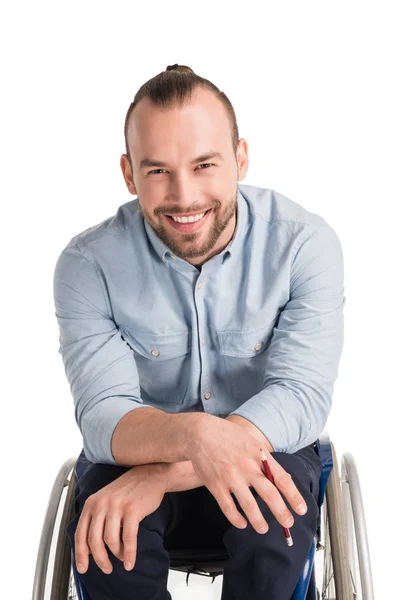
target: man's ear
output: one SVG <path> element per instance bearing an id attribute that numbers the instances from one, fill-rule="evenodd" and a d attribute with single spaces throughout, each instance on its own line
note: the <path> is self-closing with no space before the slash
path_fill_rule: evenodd
<path id="1" fill-rule="evenodd" d="M 237 154 L 236 156 L 238 168 L 238 177 L 237 181 L 242 181 L 246 177 L 248 169 L 249 164 L 248 151 L 248 146 L 247 141 L 243 138 L 241 138 L 238 143 Z"/>
<path id="2" fill-rule="evenodd" d="M 120 165 L 123 176 L 127 187 L 129 192 L 133 195 L 137 195 L 136 187 L 133 181 L 132 169 L 128 158 L 127 154 L 122 154 L 120 160 Z"/>

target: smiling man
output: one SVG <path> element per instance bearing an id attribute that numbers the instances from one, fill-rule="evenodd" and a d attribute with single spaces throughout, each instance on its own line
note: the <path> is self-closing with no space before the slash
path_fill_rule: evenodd
<path id="1" fill-rule="evenodd" d="M 198 88 L 186 104 L 169 108 L 154 106 L 149 98 L 142 99 L 134 111 L 128 123 L 128 155 L 121 156 L 121 166 L 126 183 L 130 192 L 138 195 L 138 200 L 143 217 L 166 246 L 177 256 L 198 267 L 225 248 L 231 239 L 235 228 L 237 199 L 237 182 L 245 177 L 248 165 L 247 144 L 244 139 L 239 140 L 235 152 L 232 143 L 231 127 L 225 106 L 210 90 Z M 168 157 L 168 160 L 160 160 L 159 156 Z"/>
<path id="2" fill-rule="evenodd" d="M 239 136 L 234 110 L 225 93 L 187 67 L 173 65 L 141 86 L 125 117 L 125 151 L 119 163 L 129 192 L 138 198 L 121 205 L 113 216 L 73 237 L 58 259 L 54 275 L 54 297 L 60 332 L 60 349 L 75 405 L 75 417 L 83 437 L 83 448 L 77 463 L 76 513 L 67 530 L 78 571 L 91 600 L 135 598 L 168 599 L 169 550 L 213 548 L 226 553 L 221 600 L 290 600 L 317 528 L 320 462 L 315 443 L 327 420 L 343 344 L 343 255 L 337 235 L 321 216 L 312 213 L 274 190 L 241 184 L 248 170 L 248 146 Z M 260 449 L 264 450 L 276 484 L 269 483 L 262 468 Z M 293 544 L 288 546 L 281 527 L 290 527 Z"/>

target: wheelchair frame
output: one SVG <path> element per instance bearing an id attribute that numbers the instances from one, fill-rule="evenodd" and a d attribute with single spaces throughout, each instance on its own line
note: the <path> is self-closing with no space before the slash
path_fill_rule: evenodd
<path id="1" fill-rule="evenodd" d="M 322 464 L 319 501 L 320 511 L 317 530 L 302 572 L 291 600 L 374 600 L 372 576 L 364 510 L 359 479 L 354 458 L 350 453 L 345 453 L 342 458 L 340 475 L 334 446 L 324 430 L 316 443 Z M 62 466 L 55 480 L 49 499 L 41 534 L 34 578 L 32 600 L 44 600 L 48 576 L 50 552 L 56 541 L 51 584 L 50 600 L 90 600 L 82 585 L 75 565 L 74 554 L 65 531 L 74 514 L 77 458 L 69 458 Z M 230 556 L 225 550 L 216 549 L 204 552 L 185 550 L 170 550 L 170 570 L 187 572 L 186 583 L 191 573 L 214 578 L 223 574 L 223 565 Z M 317 586 L 315 562 L 316 554 L 323 551 L 322 585 Z M 59 520 L 58 535 L 54 534 L 57 519 Z M 64 506 L 60 509 L 63 493 L 65 497 Z"/>

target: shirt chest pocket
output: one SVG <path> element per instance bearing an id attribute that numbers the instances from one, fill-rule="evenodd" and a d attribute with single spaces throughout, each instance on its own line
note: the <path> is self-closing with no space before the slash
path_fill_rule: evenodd
<path id="1" fill-rule="evenodd" d="M 269 346 L 272 339 L 276 317 L 262 327 L 255 329 L 240 331 L 221 331 L 217 332 L 220 353 L 223 359 L 226 375 L 226 384 L 230 386 L 231 392 L 234 398 L 240 401 L 244 401 L 256 394 L 263 389 L 263 384 L 267 355 L 266 351 Z"/>
<path id="2" fill-rule="evenodd" d="M 189 383 L 191 336 L 190 332 L 181 332 L 163 335 L 133 331 L 124 327 L 122 333 L 125 340 L 132 349 L 134 353 L 135 362 L 138 370 L 142 400 L 150 404 L 155 401 L 175 403 L 183 403 L 185 398 Z"/>

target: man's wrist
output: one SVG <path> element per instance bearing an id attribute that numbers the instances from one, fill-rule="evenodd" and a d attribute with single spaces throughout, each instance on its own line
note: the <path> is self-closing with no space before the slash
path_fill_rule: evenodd
<path id="1" fill-rule="evenodd" d="M 225 419 L 237 424 L 243 427 L 254 437 L 259 440 L 262 444 L 266 445 L 269 452 L 274 452 L 274 448 L 268 439 L 263 433 L 260 429 L 247 419 L 239 415 L 228 415 Z"/>
<path id="2" fill-rule="evenodd" d="M 180 418 L 179 428 L 179 432 L 183 441 L 185 458 L 189 460 L 195 451 L 200 439 L 200 435 L 205 426 L 208 419 L 215 418 L 214 416 L 204 412 L 195 412 L 193 413 L 177 413 L 174 417 Z"/>
<path id="3" fill-rule="evenodd" d="M 148 463 L 150 464 L 136 465 L 129 470 L 135 480 L 140 481 L 144 480 L 151 477 L 157 480 L 165 491 L 167 491 L 168 484 L 169 478 L 169 466 L 179 463 Z"/>
<path id="4" fill-rule="evenodd" d="M 158 481 L 164 492 L 171 492 L 184 491 L 199 487 L 204 485 L 194 471 L 191 460 L 172 463 L 155 463 L 133 467 L 132 472 L 132 476 L 136 478 L 136 481 L 152 477 Z"/>

